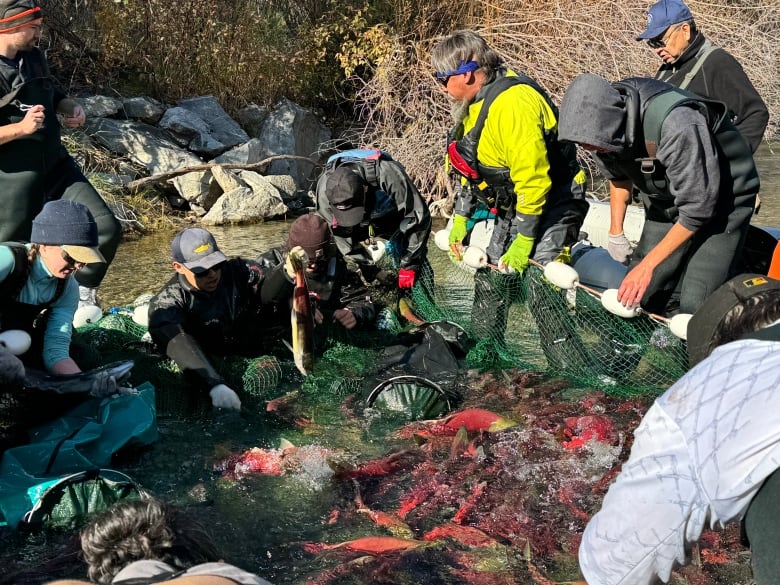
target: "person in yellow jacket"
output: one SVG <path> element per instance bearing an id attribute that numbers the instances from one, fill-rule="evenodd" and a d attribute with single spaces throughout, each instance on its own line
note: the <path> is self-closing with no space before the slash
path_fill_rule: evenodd
<path id="1" fill-rule="evenodd" d="M 455 196 L 453 225 L 448 238 L 456 260 L 468 235 L 471 219 L 485 216 L 494 223 L 492 236 L 486 251 L 489 262 L 505 272 L 523 273 L 531 258 L 542 264 L 556 260 L 577 238 L 588 207 L 584 199 L 586 176 L 577 163 L 575 146 L 557 142 L 557 109 L 545 92 L 531 79 L 507 69 L 498 55 L 478 33 L 459 29 L 433 47 L 431 57 L 436 79 L 454 104 L 456 123 L 448 147 L 448 161 L 461 180 Z M 495 276 L 486 268 L 475 274 L 475 303 L 471 314 L 475 336 L 484 337 L 505 329 L 508 303 L 497 294 Z"/>

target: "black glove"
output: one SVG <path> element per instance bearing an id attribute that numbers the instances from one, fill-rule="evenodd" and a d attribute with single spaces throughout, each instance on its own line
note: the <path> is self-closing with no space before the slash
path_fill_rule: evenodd
<path id="1" fill-rule="evenodd" d="M 393 287 L 393 288 L 397 287 L 398 276 L 397 272 L 389 270 L 380 270 L 376 275 L 375 280 L 384 286 Z"/>

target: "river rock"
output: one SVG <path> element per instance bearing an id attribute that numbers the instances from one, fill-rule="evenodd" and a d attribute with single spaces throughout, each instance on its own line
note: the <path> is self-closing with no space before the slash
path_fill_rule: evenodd
<path id="1" fill-rule="evenodd" d="M 87 118 L 111 117 L 116 116 L 123 108 L 122 101 L 116 98 L 98 95 L 79 99 Z"/>
<path id="2" fill-rule="evenodd" d="M 236 120 L 249 136 L 254 137 L 258 137 L 263 124 L 269 113 L 268 109 L 252 103 L 239 110 L 236 115 Z"/>
<path id="3" fill-rule="evenodd" d="M 225 145 L 225 150 L 246 142 L 250 139 L 249 135 L 228 115 L 212 95 L 183 99 L 178 102 L 178 106 L 195 114 L 208 124 L 210 136 L 215 140 Z"/>
<path id="4" fill-rule="evenodd" d="M 88 119 L 84 129 L 86 134 L 110 151 L 129 158 L 144 167 L 152 175 L 180 169 L 186 167 L 202 164 L 202 160 L 193 154 L 181 148 L 172 141 L 169 135 L 159 128 L 140 122 L 107 118 Z"/>
<path id="5" fill-rule="evenodd" d="M 201 221 L 205 225 L 219 225 L 243 223 L 252 223 L 286 214 L 288 209 L 278 191 L 270 182 L 266 181 L 261 175 L 256 175 L 260 178 L 255 185 L 249 186 L 241 186 L 229 192 L 224 193 L 211 208 Z"/>
<path id="6" fill-rule="evenodd" d="M 127 118 L 139 120 L 147 124 L 156 125 L 164 114 L 165 109 L 161 103 L 153 98 L 145 97 L 131 97 L 122 99 L 122 104 L 124 113 Z"/>
<path id="7" fill-rule="evenodd" d="M 211 161 L 220 164 L 230 163 L 247 165 L 256 163 L 261 160 L 262 144 L 256 137 L 247 142 L 223 153 Z"/>
<path id="8" fill-rule="evenodd" d="M 189 203 L 191 210 L 200 216 L 205 215 L 224 192 L 213 178 L 211 171 L 194 171 L 174 178 L 169 181 L 181 196 L 184 199 Z"/>
<path id="9" fill-rule="evenodd" d="M 319 122 L 314 113 L 282 97 L 282 99 L 264 121 L 258 135 L 263 146 L 262 157 L 289 154 L 310 158 L 320 151 L 322 144 L 331 139 L 331 131 Z M 273 161 L 267 170 L 267 174 L 292 176 L 300 188 L 307 188 L 315 180 L 316 165 L 293 159 Z"/>

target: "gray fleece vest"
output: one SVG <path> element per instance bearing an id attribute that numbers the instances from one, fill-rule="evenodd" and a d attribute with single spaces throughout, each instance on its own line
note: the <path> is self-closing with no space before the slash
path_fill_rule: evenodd
<path id="1" fill-rule="evenodd" d="M 739 132 L 729 120 L 727 107 L 721 102 L 707 99 L 656 80 L 640 78 L 631 78 L 613 84 L 626 98 L 627 119 L 626 126 L 627 143 L 631 146 L 631 153 L 637 164 L 625 169 L 636 187 L 656 200 L 668 200 L 671 206 L 673 197 L 669 191 L 665 168 L 655 157 L 663 123 L 667 115 L 675 108 L 681 106 L 693 107 L 704 116 L 716 142 L 722 176 L 726 177 L 724 186 L 730 182 L 732 187 L 730 196 L 735 199 L 757 193 L 760 183 L 749 146 Z"/>

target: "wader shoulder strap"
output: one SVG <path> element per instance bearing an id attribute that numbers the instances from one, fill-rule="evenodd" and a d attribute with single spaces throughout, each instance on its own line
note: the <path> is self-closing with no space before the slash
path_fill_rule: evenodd
<path id="1" fill-rule="evenodd" d="M 16 99 L 17 94 L 23 89 L 25 84 L 33 80 L 41 78 L 51 78 L 51 76 L 47 61 L 39 49 L 36 48 L 25 57 L 25 68 L 28 74 L 24 83 L 13 88 L 4 77 L 0 76 L 0 108 L 4 107 Z"/>
<path id="2" fill-rule="evenodd" d="M 649 159 L 655 159 L 663 123 L 668 114 L 676 107 L 684 102 L 697 106 L 705 118 L 708 126 L 717 140 L 718 133 L 724 120 L 728 118 L 728 109 L 724 103 L 698 96 L 680 88 L 673 87 L 652 97 L 642 115 L 642 125 L 646 149 Z"/>
<path id="3" fill-rule="evenodd" d="M 558 110 L 544 90 L 532 79 L 524 75 L 518 75 L 516 76 L 505 76 L 497 79 L 491 83 L 483 99 L 482 106 L 473 127 L 469 132 L 470 140 L 474 147 L 473 160 L 477 162 L 476 150 L 478 146 L 480 137 L 483 130 L 490 107 L 494 100 L 504 91 L 516 85 L 523 84 L 531 86 L 534 90 L 542 96 L 553 111 L 557 120 L 558 114 Z"/>
<path id="4" fill-rule="evenodd" d="M 690 101 L 690 97 L 676 88 L 672 88 L 664 92 L 655 96 L 651 99 L 642 116 L 642 126 L 646 149 L 648 157 L 652 159 L 656 159 L 658 144 L 660 140 L 661 130 L 664 121 L 669 112 L 681 103 L 685 101 Z"/>
<path id="5" fill-rule="evenodd" d="M 708 39 L 703 43 L 696 56 L 696 61 L 693 67 L 685 76 L 679 87 L 681 89 L 685 89 L 688 87 L 692 80 L 699 71 L 710 54 L 719 47 L 714 46 Z"/>

